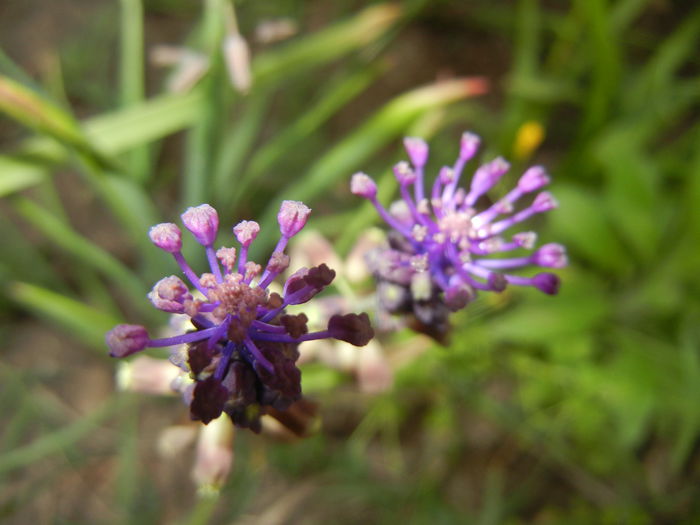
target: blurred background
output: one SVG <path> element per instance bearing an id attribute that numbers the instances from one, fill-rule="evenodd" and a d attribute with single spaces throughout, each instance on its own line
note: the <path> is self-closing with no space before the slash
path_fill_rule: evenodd
<path id="1" fill-rule="evenodd" d="M 447 0 L 382 3 L 364 1 L 238 0 L 3 0 L 0 4 L 0 324 L 0 523 L 397 523 L 700 523 L 700 248 L 700 61 L 700 6 L 683 0 Z M 302 365 L 304 392 L 321 407 L 311 436 L 297 441 L 278 433 L 235 432 L 231 473 L 192 479 L 197 429 L 179 398 L 122 391 L 131 369 L 108 357 L 103 333 L 119 322 L 141 323 L 156 331 L 169 321 L 144 298 L 154 281 L 175 271 L 173 262 L 151 245 L 146 233 L 152 224 L 174 220 L 186 206 L 207 202 L 217 207 L 224 229 L 244 218 L 261 222 L 256 258 L 264 261 L 277 237 L 276 212 L 282 199 L 302 199 L 314 210 L 307 229 L 317 233 L 312 256 L 326 238 L 343 262 L 360 236 L 378 223 L 374 210 L 348 192 L 349 176 L 362 169 L 380 181 L 380 199 L 387 204 L 397 190 L 389 166 L 404 157 L 401 138 L 423 135 L 431 144 L 430 174 L 455 160 L 461 131 L 472 130 L 484 139 L 483 160 L 501 154 L 513 162 L 502 191 L 530 164 L 543 164 L 551 171 L 560 208 L 533 222 L 542 242 L 561 242 L 569 249 L 570 266 L 559 273 L 564 285 L 556 298 L 528 288 L 485 295 L 452 318 L 453 331 L 446 347 L 406 329 L 380 334 L 368 360 L 355 354 L 335 359 L 327 347 Z M 354 311 L 372 304 L 371 281 L 358 279 L 328 293 L 343 296 Z M 242 37 L 250 49 L 250 79 Z"/>

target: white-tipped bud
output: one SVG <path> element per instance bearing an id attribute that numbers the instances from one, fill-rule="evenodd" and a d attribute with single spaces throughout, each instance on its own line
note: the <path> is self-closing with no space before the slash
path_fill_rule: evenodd
<path id="1" fill-rule="evenodd" d="M 178 64 L 169 77 L 166 84 L 166 88 L 169 92 L 178 93 L 184 93 L 193 88 L 206 73 L 209 67 L 209 60 L 202 54 L 189 51 L 184 51 Z"/>
<path id="2" fill-rule="evenodd" d="M 200 489 L 218 490 L 228 477 L 233 463 L 233 452 L 232 448 L 233 432 L 233 426 L 226 415 L 222 415 L 201 428 L 195 454 L 195 460 L 192 472 L 193 479 Z"/>
<path id="3" fill-rule="evenodd" d="M 465 161 L 471 159 L 477 152 L 481 142 L 479 137 L 475 134 L 468 132 L 463 132 L 460 142 L 460 150 L 459 155 L 460 159 L 465 160 Z"/>
<path id="4" fill-rule="evenodd" d="M 235 226 L 234 225 L 233 232 L 235 237 L 242 246 L 247 247 L 254 241 L 260 231 L 260 227 L 258 223 L 254 221 L 242 221 Z"/>
<path id="5" fill-rule="evenodd" d="M 518 181 L 518 188 L 525 193 L 535 191 L 549 184 L 550 179 L 543 167 L 539 166 L 535 166 L 528 168 Z"/>
<path id="6" fill-rule="evenodd" d="M 547 192 L 543 192 L 538 194 L 533 202 L 532 207 L 535 211 L 540 212 L 545 212 L 554 209 L 558 207 L 558 203 L 551 193 Z"/>
<path id="7" fill-rule="evenodd" d="M 237 33 L 227 35 L 223 42 L 223 55 L 232 85 L 238 91 L 245 94 L 251 89 L 252 81 L 250 51 L 247 43 L 243 37 Z"/>
<path id="8" fill-rule="evenodd" d="M 281 232 L 283 236 L 289 238 L 297 234 L 305 225 L 311 210 L 303 202 L 287 200 L 283 201 L 279 211 L 277 217 Z"/>
<path id="9" fill-rule="evenodd" d="M 443 166 L 440 170 L 438 176 L 441 184 L 445 185 L 453 182 L 455 177 L 454 170 L 447 166 Z"/>
<path id="10" fill-rule="evenodd" d="M 375 198 L 377 191 L 377 187 L 373 179 L 363 172 L 358 172 L 352 176 L 350 185 L 351 193 L 369 199 Z"/>
<path id="11" fill-rule="evenodd" d="M 390 215 L 397 219 L 401 223 L 405 225 L 413 225 L 413 217 L 410 209 L 407 203 L 403 200 L 396 200 L 390 205 L 389 210 Z"/>
<path id="12" fill-rule="evenodd" d="M 268 44 L 280 41 L 288 38 L 296 34 L 298 30 L 298 26 L 294 20 L 290 18 L 276 18 L 278 19 L 266 20 L 259 23 L 255 30 L 255 38 L 259 43 Z"/>
<path id="13" fill-rule="evenodd" d="M 162 279 L 155 284 L 152 290 L 148 295 L 149 299 L 156 308 L 171 313 L 183 313 L 185 309 L 184 304 L 192 300 L 192 296 L 184 282 L 178 276 L 169 276 Z"/>
<path id="14" fill-rule="evenodd" d="M 145 349 L 150 341 L 147 331 L 144 326 L 125 324 L 121 324 L 116 326 L 105 335 L 105 341 L 110 350 L 110 356 L 115 357 L 125 357 Z"/>
<path id="15" fill-rule="evenodd" d="M 565 247 L 563 245 L 556 243 L 550 243 L 542 246 L 532 255 L 532 259 L 533 263 L 543 267 L 560 268 L 567 266 L 568 260 Z"/>
<path id="16" fill-rule="evenodd" d="M 398 181 L 402 185 L 406 185 L 413 184 L 416 180 L 416 175 L 408 163 L 404 161 L 401 161 L 394 166 L 393 169 L 394 174 Z"/>
<path id="17" fill-rule="evenodd" d="M 492 188 L 500 178 L 502 176 L 507 172 L 510 166 L 508 162 L 500 156 L 492 161 L 479 167 L 476 171 L 472 180 L 470 192 L 476 195 L 482 195 Z"/>
<path id="18" fill-rule="evenodd" d="M 419 169 L 425 166 L 428 158 L 429 149 L 427 144 L 423 139 L 414 137 L 406 137 L 404 140 L 404 145 L 413 166 Z"/>
<path id="19" fill-rule="evenodd" d="M 211 246 L 215 241 L 219 225 L 219 221 L 218 214 L 214 208 L 208 204 L 202 204 L 198 206 L 188 208 L 181 216 L 184 225 L 193 235 L 197 241 L 204 246 Z"/>
<path id="20" fill-rule="evenodd" d="M 178 226 L 172 223 L 161 223 L 150 228 L 149 235 L 151 241 L 158 247 L 170 253 L 175 253 L 180 251 L 182 247 L 182 233 Z"/>
<path id="21" fill-rule="evenodd" d="M 526 249 L 532 249 L 537 241 L 537 234 L 531 231 L 529 232 L 521 232 L 513 235 L 512 240 L 519 246 Z"/>
<path id="22" fill-rule="evenodd" d="M 218 259 L 227 271 L 230 272 L 233 270 L 235 264 L 236 256 L 236 249 L 232 247 L 222 247 L 217 250 L 216 255 Z"/>

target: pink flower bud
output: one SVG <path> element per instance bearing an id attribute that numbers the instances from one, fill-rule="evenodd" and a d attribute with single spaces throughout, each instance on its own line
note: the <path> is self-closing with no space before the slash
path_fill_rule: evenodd
<path id="1" fill-rule="evenodd" d="M 242 246 L 247 247 L 252 243 L 257 236 L 260 230 L 260 227 L 258 223 L 254 221 L 242 221 L 233 227 L 233 232 L 236 238 L 241 244 Z"/>
<path id="2" fill-rule="evenodd" d="M 460 150 L 459 155 L 460 159 L 465 160 L 465 161 L 471 159 L 477 152 L 481 142 L 479 137 L 475 134 L 468 132 L 463 132 L 460 142 Z"/>
<path id="3" fill-rule="evenodd" d="M 351 193 L 365 198 L 372 199 L 376 196 L 377 190 L 376 183 L 366 174 L 362 172 L 358 172 L 353 175 L 351 179 Z"/>
<path id="4" fill-rule="evenodd" d="M 428 156 L 429 150 L 427 143 L 422 138 L 409 137 L 404 138 L 404 145 L 412 164 L 417 168 L 422 168 L 426 164 Z"/>
<path id="5" fill-rule="evenodd" d="M 401 161 L 394 166 L 393 169 L 394 174 L 398 181 L 402 185 L 406 185 L 414 183 L 416 180 L 416 175 L 407 162 Z"/>
<path id="6" fill-rule="evenodd" d="M 150 228 L 149 235 L 151 241 L 158 247 L 170 253 L 176 253 L 180 251 L 182 247 L 182 236 L 181 231 L 178 226 L 172 223 L 161 223 Z"/>
<path id="7" fill-rule="evenodd" d="M 543 167 L 539 166 L 535 166 L 528 168 L 518 181 L 518 188 L 525 193 L 535 191 L 549 184 L 550 180 Z"/>
<path id="8" fill-rule="evenodd" d="M 542 246 L 532 255 L 532 261 L 536 264 L 543 267 L 558 268 L 564 268 L 568 263 L 565 246 L 555 243 L 550 243 Z"/>
<path id="9" fill-rule="evenodd" d="M 148 294 L 148 298 L 156 308 L 171 313 L 184 313 L 184 302 L 192 300 L 192 296 L 184 282 L 176 276 L 170 276 L 162 279 L 154 285 L 152 291 Z"/>
<path id="10" fill-rule="evenodd" d="M 147 347 L 150 340 L 147 331 L 143 326 L 126 324 L 121 324 L 116 326 L 105 335 L 105 341 L 110 350 L 110 356 L 115 357 L 124 357 L 140 351 Z"/>
<path id="11" fill-rule="evenodd" d="M 537 195 L 531 207 L 537 212 L 545 212 L 554 209 L 558 207 L 558 203 L 551 193 L 547 192 L 542 192 Z"/>
<path id="12" fill-rule="evenodd" d="M 492 188 L 500 178 L 502 176 L 507 172 L 510 166 L 511 165 L 500 156 L 492 161 L 479 167 L 475 173 L 471 183 L 470 193 L 477 195 L 482 195 Z"/>
<path id="13" fill-rule="evenodd" d="M 217 250 L 216 255 L 218 259 L 227 271 L 231 272 L 235 264 L 236 258 L 236 249 L 231 247 L 222 247 Z"/>
<path id="14" fill-rule="evenodd" d="M 239 34 L 231 34 L 224 39 L 223 46 L 223 55 L 232 85 L 238 91 L 245 94 L 250 90 L 252 83 L 250 52 L 248 45 L 244 38 Z"/>
<path id="15" fill-rule="evenodd" d="M 517 244 L 517 245 L 526 249 L 532 249 L 536 243 L 537 237 L 537 233 L 529 231 L 531 232 L 521 232 L 513 235 L 513 242 Z"/>
<path id="16" fill-rule="evenodd" d="M 447 166 L 443 166 L 440 170 L 438 176 L 441 184 L 445 185 L 453 182 L 455 178 L 455 174 L 452 168 Z"/>
<path id="17" fill-rule="evenodd" d="M 305 225 L 309 216 L 311 209 L 301 202 L 297 201 L 288 201 L 283 201 L 277 217 L 281 232 L 284 237 L 289 238 L 297 234 Z"/>
<path id="18" fill-rule="evenodd" d="M 199 243 L 205 246 L 209 246 L 214 243 L 218 229 L 219 223 L 218 215 L 215 209 L 207 204 L 202 204 L 196 207 L 189 207 L 181 216 L 184 225 L 194 236 Z"/>

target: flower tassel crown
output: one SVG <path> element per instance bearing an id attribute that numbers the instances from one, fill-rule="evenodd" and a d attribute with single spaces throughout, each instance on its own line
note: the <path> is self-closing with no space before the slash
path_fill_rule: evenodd
<path id="1" fill-rule="evenodd" d="M 420 138 L 405 138 L 404 143 L 411 163 L 401 161 L 392 169 L 400 185 L 401 200 L 394 202 L 388 211 L 378 201 L 376 183 L 365 173 L 356 173 L 351 180 L 351 192 L 372 202 L 381 217 L 392 229 L 389 233 L 389 246 L 369 254 L 368 263 L 378 282 L 378 293 L 381 305 L 391 313 L 412 313 L 426 331 L 446 332 L 448 312 L 460 310 L 475 298 L 477 290 L 501 292 L 510 284 L 535 287 L 547 294 L 556 294 L 559 287 L 559 278 L 551 272 L 542 272 L 530 277 L 513 274 L 509 271 L 533 265 L 545 268 L 562 268 L 568 263 L 565 248 L 558 243 L 545 244 L 532 252 L 537 236 L 533 231 L 522 231 L 506 236 L 507 232 L 534 215 L 548 211 L 558 206 L 550 192 L 540 190 L 551 182 L 543 167 L 533 166 L 526 170 L 513 189 L 493 203 L 485 196 L 509 169 L 509 163 L 499 157 L 476 168 L 468 189 L 459 186 L 460 178 L 468 161 L 474 157 L 480 145 L 480 139 L 472 133 L 463 133 L 458 158 L 453 166 L 441 168 L 428 194 L 424 183 L 424 170 L 428 157 L 428 145 Z M 528 205 L 519 205 L 524 196 L 537 193 Z M 504 257 L 507 252 L 516 252 L 516 256 Z"/>
<path id="2" fill-rule="evenodd" d="M 197 276 L 182 256 L 182 231 L 173 223 L 159 224 L 151 228 L 149 235 L 155 246 L 171 253 L 194 290 L 177 276 L 168 276 L 157 282 L 148 296 L 156 308 L 173 314 L 187 314 L 193 329 L 175 337 L 151 339 L 144 326 L 124 324 L 117 326 L 105 335 L 112 357 L 125 357 L 147 348 L 176 346 L 182 350 L 172 353 L 171 360 L 190 375 L 187 384 L 180 387 L 193 419 L 208 423 L 225 411 L 236 425 L 260 432 L 260 416 L 269 411 L 282 411 L 301 398 L 301 372 L 296 366 L 299 342 L 332 337 L 362 347 L 374 336 L 367 313 L 331 316 L 326 330 L 308 333 L 307 318 L 303 313 L 292 315 L 285 312 L 286 307 L 305 303 L 331 283 L 336 273 L 324 264 L 298 270 L 287 279 L 281 295 L 267 290 L 273 280 L 289 266 L 289 258 L 284 252 L 287 242 L 304 227 L 310 211 L 302 202 L 283 201 L 278 216 L 281 236 L 265 268 L 248 259 L 248 249 L 260 230 L 255 221 L 242 221 L 233 228 L 240 250 L 230 247 L 214 249 L 219 223 L 217 211 L 207 204 L 189 208 L 181 217 L 185 226 L 205 249 L 211 271 Z"/>

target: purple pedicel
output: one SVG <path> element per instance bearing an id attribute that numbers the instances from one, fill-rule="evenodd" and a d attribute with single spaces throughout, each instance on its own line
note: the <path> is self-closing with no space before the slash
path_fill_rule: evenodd
<path id="1" fill-rule="evenodd" d="M 382 218 L 393 230 L 389 237 L 389 246 L 368 255 L 368 263 L 379 282 L 405 288 L 411 300 L 395 301 L 394 313 L 413 313 L 419 321 L 429 324 L 438 316 L 445 317 L 434 309 L 445 307 L 451 311 L 463 308 L 476 296 L 476 290 L 501 291 L 509 284 L 532 286 L 548 294 L 558 293 L 559 279 L 552 273 L 540 273 L 530 278 L 503 272 L 530 266 L 561 268 L 567 264 L 566 249 L 560 244 L 546 244 L 532 253 L 537 236 L 532 232 L 513 232 L 508 237 L 504 234 L 532 216 L 556 208 L 557 202 L 549 192 L 541 191 L 534 198 L 526 196 L 550 184 L 550 178 L 541 166 L 530 167 L 519 179 L 516 186 L 492 204 L 483 204 L 485 197 L 511 168 L 504 159 L 499 157 L 477 167 L 465 190 L 459 186 L 459 180 L 466 163 L 475 155 L 481 140 L 473 133 L 463 133 L 458 158 L 453 167 L 443 167 L 433 183 L 429 201 L 422 197 L 425 193 L 422 171 L 428 156 L 427 144 L 419 139 L 409 138 L 404 141 L 413 169 L 405 161 L 396 165 L 393 170 L 400 186 L 401 198 L 387 210 L 376 199 L 376 184 L 366 173 L 356 173 L 351 180 L 351 192 L 372 202 Z M 426 300 L 425 278 L 417 288 L 415 274 L 426 273 L 433 287 Z M 513 257 L 502 257 L 503 252 L 515 252 Z M 529 204 L 520 204 L 527 199 Z"/>
<path id="2" fill-rule="evenodd" d="M 165 312 L 185 314 L 191 319 L 192 329 L 170 338 L 151 339 L 144 327 L 137 325 L 119 325 L 106 334 L 106 341 L 112 357 L 124 357 L 148 348 L 186 345 L 186 366 L 194 383 L 185 389 L 192 419 L 208 423 L 225 411 L 236 425 L 260 432 L 260 416 L 271 410 L 284 410 L 301 397 L 301 374 L 296 365 L 299 343 L 313 339 L 334 338 L 364 347 L 374 335 L 367 314 L 332 317 L 326 330 L 308 333 L 306 315 L 286 315 L 285 306 L 305 303 L 331 283 L 336 273 L 324 264 L 300 270 L 287 279 L 282 295 L 269 292 L 268 285 L 289 266 L 289 258 L 284 252 L 287 241 L 304 227 L 310 211 L 302 202 L 284 201 L 278 215 L 281 238 L 264 269 L 246 257 L 248 249 L 261 228 L 255 221 L 243 221 L 232 229 L 241 246 L 239 250 L 229 247 L 213 248 L 218 228 L 218 216 L 215 209 L 206 204 L 188 209 L 182 216 L 185 226 L 205 249 L 209 266 L 208 271 L 198 275 L 189 266 L 181 252 L 182 246 L 181 232 L 175 224 L 160 224 L 151 229 L 150 236 L 155 245 L 172 254 L 194 291 L 179 276 L 168 276 L 158 281 L 148 296 L 155 307 Z"/>

